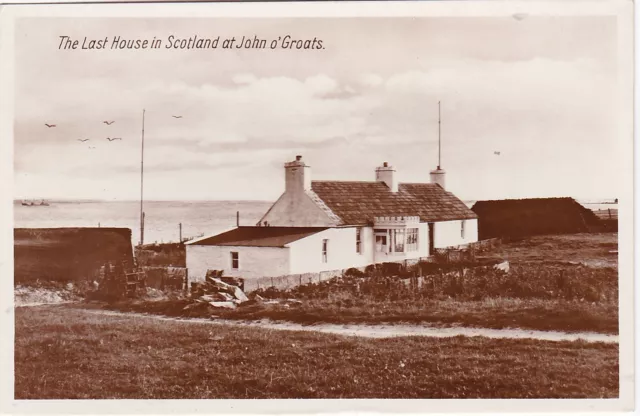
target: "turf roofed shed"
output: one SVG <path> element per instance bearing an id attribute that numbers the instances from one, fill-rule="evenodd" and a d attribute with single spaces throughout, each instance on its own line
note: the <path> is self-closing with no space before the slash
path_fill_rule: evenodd
<path id="1" fill-rule="evenodd" d="M 474 204 L 472 210 L 479 216 L 478 227 L 479 239 L 485 239 L 499 237 L 519 238 L 536 235 L 551 234 L 560 234 L 588 232 L 599 225 L 600 221 L 592 211 L 584 207 L 572 198 L 546 198 L 479 201 Z"/>
<path id="2" fill-rule="evenodd" d="M 37 281 L 57 281 L 61 282 L 93 280 L 101 267 L 108 263 L 115 265 L 124 262 L 129 265 L 133 265 L 133 250 L 131 240 L 131 230 L 127 228 L 90 227 L 84 228 L 72 227 L 74 228 L 14 228 L 14 261 L 15 273 L 14 278 L 16 284 L 26 284 Z"/>

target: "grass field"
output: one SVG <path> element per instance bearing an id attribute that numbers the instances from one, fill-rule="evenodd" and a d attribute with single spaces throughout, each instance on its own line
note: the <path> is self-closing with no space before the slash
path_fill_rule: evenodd
<path id="1" fill-rule="evenodd" d="M 460 337 L 439 339 L 413 337 L 375 340 L 308 333 L 225 327 L 198 323 L 161 321 L 150 318 L 99 315 L 89 311 L 61 306 L 16 308 L 15 377 L 15 399 L 76 399 L 263 398 L 612 398 L 618 396 L 618 345 L 578 342 L 553 342 Z"/>
<path id="2" fill-rule="evenodd" d="M 530 263 L 557 262 L 579 264 L 598 267 L 617 267 L 618 233 L 584 233 L 576 234 L 538 236 L 513 241 L 500 245 L 485 257 L 504 259 L 517 264 Z"/>
<path id="3" fill-rule="evenodd" d="M 602 234 L 579 234 L 535 237 L 503 244 L 490 252 L 483 253 L 483 260 L 509 260 L 512 269 L 506 274 L 490 267 L 477 268 L 459 277 L 455 269 L 452 273 L 436 274 L 426 279 L 420 288 L 407 287 L 400 279 L 381 276 L 362 278 L 350 278 L 302 286 L 288 290 L 265 289 L 258 292 L 265 298 L 286 300 L 279 304 L 253 302 L 232 311 L 210 307 L 206 302 L 190 309 L 185 309 L 192 301 L 186 297 L 148 301 L 125 301 L 104 306 L 112 309 L 184 317 L 209 317 L 213 315 L 228 319 L 268 319 L 306 324 L 324 323 L 427 323 L 437 326 L 456 325 L 493 328 L 520 328 L 541 330 L 588 331 L 616 334 L 618 330 L 618 298 L 617 233 Z M 285 302 L 290 297 L 301 302 Z"/>

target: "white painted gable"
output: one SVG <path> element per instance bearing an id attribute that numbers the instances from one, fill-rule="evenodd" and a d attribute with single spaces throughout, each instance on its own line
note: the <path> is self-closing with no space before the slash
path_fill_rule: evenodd
<path id="1" fill-rule="evenodd" d="M 285 191 L 264 216 L 257 225 L 268 226 L 311 227 L 322 227 L 339 225 L 340 221 L 311 189 L 311 177 L 310 166 L 306 165 L 301 156 L 297 156 L 296 161 L 285 163 Z"/>

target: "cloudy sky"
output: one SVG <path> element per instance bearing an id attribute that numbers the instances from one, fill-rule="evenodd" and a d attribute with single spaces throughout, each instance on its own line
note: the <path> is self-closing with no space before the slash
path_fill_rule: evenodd
<path id="1" fill-rule="evenodd" d="M 312 168 L 313 179 L 373 180 L 375 167 L 386 161 L 396 167 L 400 182 L 426 182 L 437 163 L 438 101 L 442 101 L 442 165 L 447 171 L 448 188 L 464 200 L 545 196 L 616 198 L 615 177 L 620 154 L 615 123 L 616 43 L 615 17 L 529 17 L 520 20 L 512 17 L 320 19 L 27 19 L 16 22 L 15 198 L 137 199 L 139 195 L 141 109 L 146 108 L 145 145 L 145 196 L 153 200 L 250 199 L 275 200 L 284 188 L 282 165 L 300 153 Z M 61 34 L 77 39 L 143 39 L 200 36 L 205 38 L 255 36 L 269 40 L 287 35 L 297 39 L 322 39 L 324 50 L 308 50 L 58 50 Z M 121 141 L 108 142 L 106 137 L 122 137 Z M 109 127 L 103 120 L 116 120 Z"/>

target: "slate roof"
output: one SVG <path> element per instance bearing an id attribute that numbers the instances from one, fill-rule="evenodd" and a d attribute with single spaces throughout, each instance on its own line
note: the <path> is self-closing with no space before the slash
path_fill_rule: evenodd
<path id="1" fill-rule="evenodd" d="M 190 245 L 241 246 L 268 247 L 283 247 L 287 244 L 327 229 L 326 227 L 269 227 L 247 226 L 242 226 L 232 230 L 210 237 L 189 243 Z"/>
<path id="2" fill-rule="evenodd" d="M 455 196 L 438 185 L 429 183 L 399 184 L 398 192 L 392 193 L 384 182 L 323 181 L 312 181 L 312 190 L 336 216 L 341 219 L 340 225 L 358 225 L 371 223 L 376 216 L 419 216 L 422 222 L 429 222 L 468 219 L 474 219 L 478 216 Z"/>

